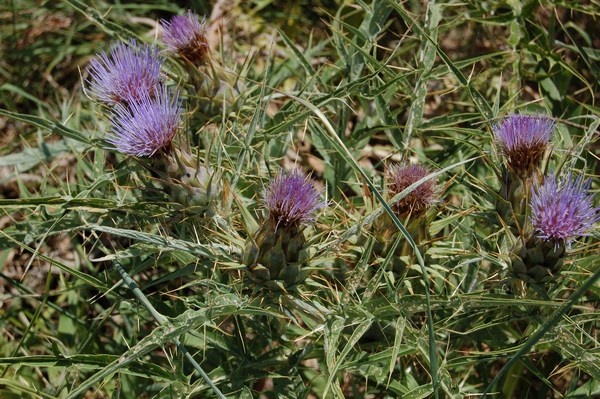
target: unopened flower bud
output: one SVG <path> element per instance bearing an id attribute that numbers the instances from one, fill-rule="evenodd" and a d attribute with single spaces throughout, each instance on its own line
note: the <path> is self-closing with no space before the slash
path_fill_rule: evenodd
<path id="1" fill-rule="evenodd" d="M 563 243 L 556 245 L 555 243 L 532 237 L 523 245 L 522 245 L 510 255 L 511 269 L 514 275 L 523 281 L 540 287 L 556 278 L 560 272 L 563 263 L 563 259 L 565 252 L 565 248 Z"/>
<path id="2" fill-rule="evenodd" d="M 221 187 L 218 182 L 214 170 L 207 165 L 199 164 L 195 158 L 180 150 L 176 149 L 163 159 L 164 165 L 162 166 L 167 173 L 163 178 L 167 183 L 170 190 L 170 194 L 174 201 L 184 206 L 186 210 L 195 213 L 205 213 L 208 211 L 214 211 L 217 200 L 221 192 Z"/>

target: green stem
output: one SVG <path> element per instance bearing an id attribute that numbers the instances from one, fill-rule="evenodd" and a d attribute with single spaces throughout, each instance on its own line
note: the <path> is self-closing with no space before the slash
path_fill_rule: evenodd
<path id="1" fill-rule="evenodd" d="M 554 326 L 558 323 L 560 319 L 569 309 L 573 307 L 582 295 L 591 288 L 600 277 L 600 267 L 585 283 L 570 296 L 568 301 L 563 304 L 560 308 L 556 310 L 546 322 L 537 330 L 530 337 L 522 347 L 502 368 L 491 382 L 486 388 L 481 398 L 484 399 L 490 391 L 511 367 L 518 361 Z"/>
<path id="2" fill-rule="evenodd" d="M 157 311 L 149 301 L 132 278 L 128 274 L 123 268 L 119 262 L 115 260 L 114 264 L 117 270 L 120 274 L 123 281 L 141 303 L 150 313 L 158 323 L 160 325 L 169 324 L 168 319 Z M 222 392 L 216 387 L 210 378 L 197 362 L 178 338 L 173 338 L 173 341 L 186 358 L 191 363 L 193 367 L 220 399 L 226 399 Z"/>
<path id="3" fill-rule="evenodd" d="M 428 275 L 422 255 L 416 243 L 381 195 L 368 179 L 367 183 L 378 199 L 382 206 L 393 220 L 395 225 L 406 239 L 413 251 L 422 272 L 422 280 L 425 286 L 425 301 L 427 308 L 427 323 L 428 333 L 430 366 L 433 390 L 435 399 L 439 399 L 438 365 L 437 367 L 437 353 L 433 317 L 431 306 L 430 285 Z"/>
<path id="4" fill-rule="evenodd" d="M 357 173 L 361 175 L 371 191 L 376 197 L 385 211 L 391 218 L 396 226 L 401 232 L 413 250 L 422 272 L 422 277 L 425 287 L 425 300 L 427 308 L 427 323 L 429 339 L 429 355 L 432 383 L 435 399 L 439 398 L 438 368 L 437 363 L 437 353 L 433 317 L 431 308 L 430 287 L 428 275 L 423 258 L 418 247 L 413 239 L 402 223 L 397 217 L 383 197 L 371 181 L 366 173 L 352 156 L 344 144 L 327 118 L 319 108 L 305 100 L 288 93 L 283 93 L 287 96 L 300 103 L 313 112 L 323 123 L 330 135 L 324 134 L 323 137 L 333 145 L 339 153 Z"/>

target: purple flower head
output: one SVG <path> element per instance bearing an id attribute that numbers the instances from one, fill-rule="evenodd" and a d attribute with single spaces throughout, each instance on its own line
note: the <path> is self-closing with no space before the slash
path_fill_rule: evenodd
<path id="1" fill-rule="evenodd" d="M 181 54 L 184 57 L 193 62 L 199 63 L 203 61 L 208 50 L 208 46 L 206 38 L 206 27 L 204 21 L 199 21 L 199 16 L 189 11 L 186 16 L 175 16 L 169 21 L 161 20 L 161 24 L 164 29 L 163 40 L 170 51 Z"/>
<path id="2" fill-rule="evenodd" d="M 548 176 L 540 187 L 532 188 L 531 209 L 532 213 L 531 220 L 537 236 L 545 240 L 551 240 L 557 243 L 561 240 L 567 244 L 579 236 L 586 236 L 595 223 L 600 217 L 599 209 L 592 206 L 593 195 L 587 194 L 591 184 L 591 180 L 583 181 L 582 175 L 574 180 L 570 174 L 563 180 L 558 182 L 555 176 Z"/>
<path id="3" fill-rule="evenodd" d="M 539 164 L 555 130 L 554 120 L 546 115 L 533 115 L 511 114 L 504 120 L 493 127 L 494 134 L 501 151 L 507 159 L 507 163 L 510 169 L 521 176 L 531 176 L 534 170 Z"/>
<path id="4" fill-rule="evenodd" d="M 307 178 L 298 169 L 288 173 L 280 172 L 271 181 L 269 186 L 266 190 L 264 196 L 270 217 L 274 219 L 278 224 L 289 225 L 299 225 L 306 224 L 314 220 L 314 215 L 317 210 L 325 206 L 325 202 L 320 200 L 320 195 L 314 187 L 311 179 Z"/>
<path id="5" fill-rule="evenodd" d="M 157 48 L 153 46 L 151 47 L 145 44 L 138 45 L 134 39 L 127 43 L 119 43 L 113 47 L 109 54 L 101 52 L 97 58 L 92 60 L 88 68 L 90 76 L 88 80 L 90 92 L 99 100 L 111 105 L 126 102 L 126 103 L 140 100 L 144 96 L 153 92 L 159 83 L 161 70 L 164 59 L 159 56 Z"/>
<path id="6" fill-rule="evenodd" d="M 116 150 L 125 154 L 141 157 L 150 157 L 160 150 L 168 150 L 172 140 L 179 127 L 182 110 L 179 103 L 179 95 L 177 91 L 173 97 L 166 87 L 159 85 L 152 95 L 148 94 L 143 95 L 140 101 L 130 103 L 126 106 L 122 104 L 117 104 L 113 111 L 112 124 L 112 129 L 107 141 L 112 144 Z"/>
<path id="7" fill-rule="evenodd" d="M 436 180 L 432 179 L 421 184 L 407 195 L 398 201 L 394 207 L 398 215 L 405 216 L 409 214 L 413 216 L 418 216 L 426 212 L 437 200 L 438 193 Z M 392 197 L 398 194 L 413 184 L 425 177 L 430 173 L 428 169 L 420 165 L 400 164 L 388 167 L 386 171 L 386 178 L 390 195 Z"/>

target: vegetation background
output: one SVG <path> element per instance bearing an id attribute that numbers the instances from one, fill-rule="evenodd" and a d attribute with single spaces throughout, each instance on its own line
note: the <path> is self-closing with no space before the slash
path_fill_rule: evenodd
<path id="1" fill-rule="evenodd" d="M 178 337 L 225 397 L 303 398 L 340 397 L 393 398 L 480 397 L 484 390 L 504 398 L 586 398 L 600 395 L 599 288 L 595 274 L 600 269 L 598 231 L 574 244 L 559 279 L 549 287 L 546 297 L 513 289 L 507 280 L 511 233 L 498 222 L 495 207 L 502 161 L 494 144 L 491 127 L 510 112 L 544 112 L 557 119 L 557 132 L 543 166 L 549 171 L 567 169 L 593 177 L 592 191 L 598 190 L 600 41 L 597 29 L 600 7 L 597 1 L 455 1 L 227 0 L 205 1 L 4 0 L 0 10 L 0 398 L 202 398 L 216 395 L 172 340 Z M 160 21 L 190 9 L 207 18 L 212 57 L 225 67 L 238 88 L 233 99 L 217 96 L 186 112 L 186 128 L 175 142 L 193 149 L 218 172 L 223 188 L 218 222 L 176 205 L 140 161 L 105 149 L 106 116 L 82 90 L 89 61 L 112 44 L 133 37 L 148 43 L 160 42 Z M 257 289 L 245 275 L 240 255 L 245 241 L 262 217 L 262 188 L 279 168 L 295 165 L 312 174 L 329 203 L 307 230 L 313 256 L 311 277 L 294 292 L 284 293 Z M 374 262 L 368 219 L 381 212 L 374 189 L 382 191 L 385 164 L 416 160 L 436 172 L 442 195 L 432 214 L 424 277 L 417 265 L 401 277 L 386 268 L 392 253 Z M 169 321 L 160 326 L 135 293 L 122 283 L 115 259 L 140 287 L 143 298 Z M 179 85 L 186 74 L 175 61 L 165 73 Z"/>

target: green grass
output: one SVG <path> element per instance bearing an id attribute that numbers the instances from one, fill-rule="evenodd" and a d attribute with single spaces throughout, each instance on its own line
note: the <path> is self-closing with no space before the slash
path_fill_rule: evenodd
<path id="1" fill-rule="evenodd" d="M 574 243 L 557 280 L 540 292 L 510 280 L 510 255 L 517 239 L 496 211 L 504 160 L 493 140 L 492 126 L 512 111 L 547 113 L 557 119 L 557 131 L 543 163 L 544 171 L 570 171 L 592 177 L 592 192 L 599 190 L 600 46 L 593 34 L 600 8 L 592 1 L 227 2 L 222 22 L 210 20 L 213 4 L 158 1 L 137 2 L 12 0 L 0 5 L 0 398 L 584 398 L 600 395 L 598 228 Z M 213 22 L 211 55 L 215 69 L 191 70 L 180 58 L 170 57 L 163 72 L 185 97 L 185 126 L 173 142 L 215 172 L 216 205 L 209 213 L 181 203 L 152 162 L 111 151 L 103 139 L 110 126 L 106 110 L 83 92 L 87 64 L 99 52 L 131 37 L 148 43 L 161 42 L 156 30 L 159 19 L 184 13 L 188 6 Z M 329 204 L 306 229 L 311 273 L 307 280 L 285 293 L 258 287 L 242 262 L 245 242 L 264 220 L 263 188 L 280 168 L 296 166 L 313 176 Z M 392 205 L 415 188 L 388 198 L 383 178 L 386 165 L 411 159 L 430 168 L 441 198 L 427 215 L 428 240 L 421 241 Z M 397 231 L 383 254 L 377 228 L 387 217 Z M 209 91 L 213 78 L 223 89 L 216 93 Z"/>

